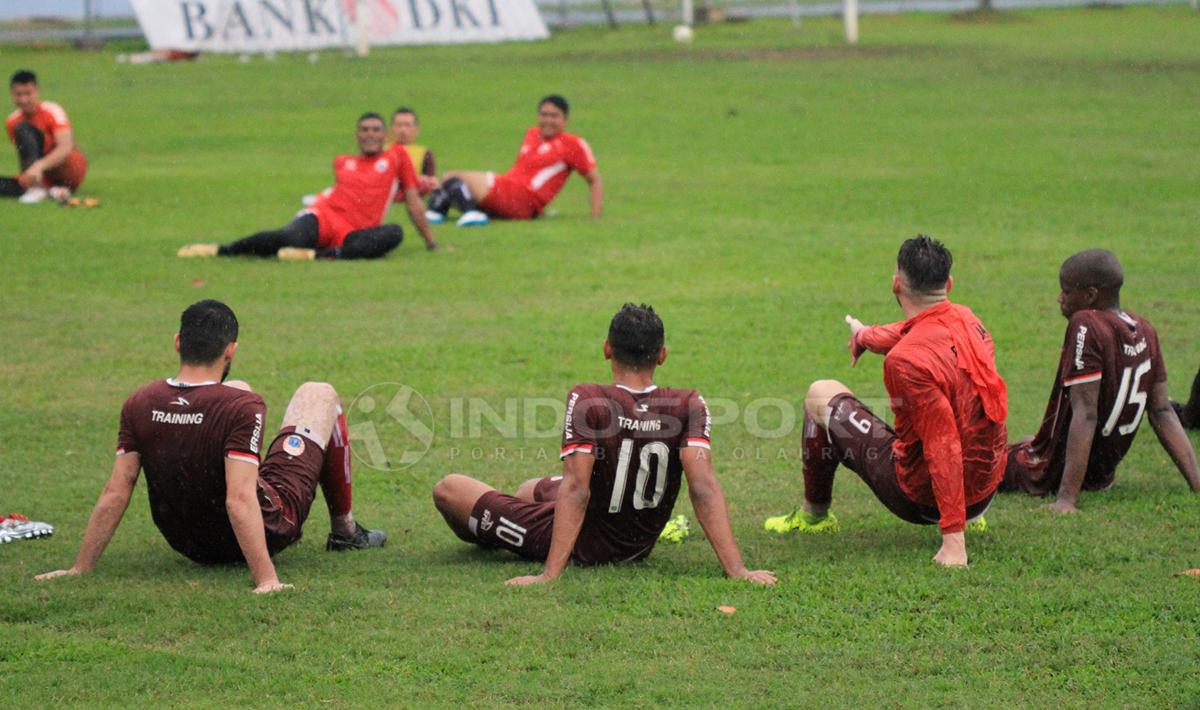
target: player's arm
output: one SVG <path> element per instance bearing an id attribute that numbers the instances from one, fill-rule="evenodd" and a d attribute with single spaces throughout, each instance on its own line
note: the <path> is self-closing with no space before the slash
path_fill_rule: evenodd
<path id="1" fill-rule="evenodd" d="M 1100 380 L 1070 385 L 1070 398 L 1072 413 L 1069 425 L 1064 468 L 1055 503 L 1048 505 L 1051 510 L 1062 513 L 1078 512 L 1076 502 L 1087 472 L 1087 468 L 1098 419 L 1098 405 L 1100 386 Z"/>
<path id="2" fill-rule="evenodd" d="M 417 187 L 405 187 L 404 192 L 405 201 L 408 213 L 413 224 L 421 236 L 428 250 L 433 251 L 438 250 L 438 245 L 433 235 L 430 227 L 425 217 L 425 207 Z"/>
<path id="3" fill-rule="evenodd" d="M 53 571 L 39 575 L 35 579 L 44 580 L 61 576 L 84 574 L 93 570 L 118 526 L 129 503 L 140 472 L 140 455 L 136 452 L 118 454 L 114 462 L 111 475 L 91 513 L 74 565 L 69 569 Z"/>
<path id="4" fill-rule="evenodd" d="M 1149 419 L 1160 443 L 1170 456 L 1193 492 L 1200 492 L 1200 474 L 1195 453 L 1174 409 L 1170 404 L 1166 381 L 1154 383 L 1150 392 Z"/>
<path id="5" fill-rule="evenodd" d="M 876 325 L 868 326 L 852 316 L 847 314 L 844 321 L 849 325 L 851 334 L 848 346 L 853 360 L 850 366 L 854 367 L 862 354 L 867 351 L 885 355 L 898 343 L 902 336 L 901 330 L 903 323 L 899 322 L 885 325 Z"/>
<path id="6" fill-rule="evenodd" d="M 604 191 L 602 178 L 598 169 L 593 168 L 590 172 L 584 173 L 581 176 L 589 183 L 589 197 L 591 213 L 594 220 L 599 220 L 602 216 L 604 197 Z"/>
<path id="7" fill-rule="evenodd" d="M 40 183 L 45 171 L 52 170 L 62 165 L 70 155 L 75 146 L 73 138 L 72 128 L 59 128 L 53 132 L 55 147 L 47 154 L 30 165 L 22 174 L 27 180 Z"/>
<path id="8" fill-rule="evenodd" d="M 968 562 L 964 536 L 966 513 L 963 460 L 957 425 L 951 405 L 943 393 L 930 383 L 922 384 L 923 392 L 918 396 L 913 417 L 914 430 L 921 441 L 924 459 L 930 476 L 936 504 L 940 515 L 939 525 L 944 541 L 932 560 L 939 565 L 951 567 L 966 566 Z"/>
<path id="9" fill-rule="evenodd" d="M 726 575 L 731 578 L 744 579 L 759 584 L 773 585 L 777 579 L 770 570 L 747 570 L 731 529 L 726 499 L 713 471 L 709 450 L 702 447 L 691 446 L 680 450 L 681 460 L 688 484 L 689 496 L 698 519 Z"/>
<path id="10" fill-rule="evenodd" d="M 257 495 L 258 468 L 256 464 L 227 456 L 225 460 L 226 482 L 226 508 L 232 528 L 255 583 L 255 593 L 266 593 L 292 587 L 280 583 L 268 551 L 262 514 Z"/>
<path id="11" fill-rule="evenodd" d="M 550 581 L 560 576 L 568 564 L 585 517 L 590 496 L 590 479 L 595 459 L 593 454 L 573 453 L 564 460 L 562 481 L 556 497 L 551 542 L 544 569 L 540 575 L 522 576 L 508 580 L 507 584 L 522 586 Z"/>

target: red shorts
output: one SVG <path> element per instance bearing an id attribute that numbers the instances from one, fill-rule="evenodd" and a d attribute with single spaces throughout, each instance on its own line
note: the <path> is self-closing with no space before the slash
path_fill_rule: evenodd
<path id="1" fill-rule="evenodd" d="M 276 437 L 259 469 L 258 491 L 269 553 L 273 555 L 299 540 L 302 534 L 301 530 L 315 497 L 324 463 L 324 450 L 313 441 L 295 433 L 295 427 L 283 427 Z"/>
<path id="2" fill-rule="evenodd" d="M 65 186 L 73 191 L 77 190 L 84 180 L 88 166 L 88 162 L 84 154 L 77 148 L 72 150 L 63 164 L 52 170 L 44 172 L 44 181 L 48 187 L 59 186 Z"/>
<path id="3" fill-rule="evenodd" d="M 514 180 L 503 175 L 495 176 L 484 199 L 479 201 L 480 208 L 491 216 L 504 219 L 524 220 L 538 217 L 542 211 L 542 206 L 534 194 Z"/>
<path id="4" fill-rule="evenodd" d="M 355 227 L 335 212 L 326 210 L 320 211 L 311 208 L 304 210 L 301 214 L 308 213 L 314 215 L 318 222 L 318 248 L 340 247 L 349 233 L 355 231 Z"/>

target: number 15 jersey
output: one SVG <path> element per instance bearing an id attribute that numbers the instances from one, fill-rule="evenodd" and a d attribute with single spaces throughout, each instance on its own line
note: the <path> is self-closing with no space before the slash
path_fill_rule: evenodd
<path id="1" fill-rule="evenodd" d="M 1100 382 L 1096 426 L 1083 487 L 1088 490 L 1104 489 L 1113 483 L 1116 468 L 1131 446 L 1148 404 L 1148 395 L 1153 385 L 1167 379 L 1156 332 L 1149 322 L 1136 314 L 1089 309 L 1076 312 L 1070 318 L 1053 389 L 1041 427 L 1028 448 L 1027 455 L 1034 465 L 1046 460 L 1046 493 L 1056 490 L 1065 464 L 1067 441 L 1072 414 L 1069 387 L 1094 382 Z"/>
<path id="2" fill-rule="evenodd" d="M 711 419 L 705 400 L 694 390 L 649 387 L 645 390 L 632 390 L 620 385 L 581 384 L 573 388 L 567 398 L 561 459 L 580 452 L 595 456 L 590 482 L 590 497 L 586 514 L 573 554 L 581 562 L 634 560 L 644 557 L 650 552 L 670 516 L 680 488 L 682 469 L 680 450 L 690 446 L 711 449 Z"/>

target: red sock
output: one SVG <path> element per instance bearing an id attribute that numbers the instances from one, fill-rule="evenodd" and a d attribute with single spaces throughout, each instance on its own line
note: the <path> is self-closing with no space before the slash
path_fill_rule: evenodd
<path id="1" fill-rule="evenodd" d="M 839 463 L 834 447 L 830 444 L 826 430 L 806 416 L 804 421 L 803 438 L 803 473 L 805 488 L 805 500 L 816 506 L 828 506 L 831 502 L 835 471 Z"/>
<path id="2" fill-rule="evenodd" d="M 352 501 L 351 476 L 351 454 L 347 423 L 345 415 L 339 407 L 337 421 L 325 451 L 325 456 L 320 481 L 321 488 L 331 516 L 344 516 L 350 513 Z"/>

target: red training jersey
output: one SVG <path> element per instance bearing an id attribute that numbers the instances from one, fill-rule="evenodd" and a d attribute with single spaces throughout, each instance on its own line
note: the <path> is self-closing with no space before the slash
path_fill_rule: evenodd
<path id="1" fill-rule="evenodd" d="M 169 379 L 145 385 L 128 398 L 121 411 L 117 455 L 138 452 L 145 475 L 153 521 L 173 549 L 198 562 L 225 562 L 243 559 L 225 507 L 226 489 L 225 458 L 231 458 L 258 465 L 266 407 L 259 394 L 215 383 L 188 385 Z"/>
<path id="2" fill-rule="evenodd" d="M 48 101 L 40 101 L 32 116 L 27 116 L 19 109 L 12 112 L 6 120 L 6 129 L 10 142 L 15 142 L 15 127 L 22 122 L 28 122 L 37 128 L 43 135 L 43 142 L 44 154 L 48 154 L 56 145 L 54 132 L 59 130 L 72 128 L 69 119 L 65 111 L 59 104 Z"/>
<path id="3" fill-rule="evenodd" d="M 1045 461 L 1044 477 L 1036 481 L 1023 481 L 1022 485 L 1028 492 L 1041 495 L 1058 490 L 1065 464 L 1067 443 L 1072 414 L 1069 387 L 1092 382 L 1100 382 L 1096 427 L 1083 485 L 1086 490 L 1105 489 L 1113 482 L 1116 468 L 1132 444 L 1148 404 L 1148 394 L 1152 386 L 1167 379 L 1156 330 L 1143 318 L 1132 313 L 1088 309 L 1075 312 L 1069 321 L 1050 399 L 1039 431 L 1022 455 L 1028 468 L 1036 470 Z"/>
<path id="4" fill-rule="evenodd" d="M 334 160 L 334 185 L 329 191 L 323 192 L 306 211 L 315 215 L 319 222 L 327 221 L 337 226 L 337 233 L 331 246 L 340 246 L 346 234 L 352 231 L 379 226 L 385 217 L 397 191 L 419 186 L 409 153 L 401 146 L 394 147 L 375 155 L 337 156 Z"/>
<path id="5" fill-rule="evenodd" d="M 670 517 L 680 487 L 682 470 L 680 451 L 687 446 L 711 448 L 711 419 L 705 400 L 694 390 L 651 387 L 638 392 L 619 385 L 580 384 L 571 390 L 567 400 L 561 458 L 581 452 L 595 456 L 591 478 L 588 508 L 573 551 L 573 559 L 583 564 L 641 559 L 649 554 Z"/>
<path id="6" fill-rule="evenodd" d="M 947 534 L 964 530 L 966 507 L 989 497 L 1000 484 L 1006 463 L 1005 387 L 995 370 L 995 342 L 974 314 L 965 306 L 944 302 L 908 319 L 899 329 L 900 336 L 884 360 L 884 380 L 895 415 L 894 467 L 900 487 L 912 501 L 939 508 L 941 530 Z M 990 390 L 977 383 L 982 380 L 992 383 Z M 989 416 L 989 401 L 997 403 Z"/>
<path id="7" fill-rule="evenodd" d="M 561 190 L 573 169 L 586 176 L 596 169 L 596 161 L 588 143 L 581 137 L 565 132 L 559 134 L 550 139 L 543 139 L 538 128 L 534 126 L 526 132 L 515 163 L 503 176 L 515 181 L 533 194 L 539 206 L 539 211 L 552 201 Z"/>

